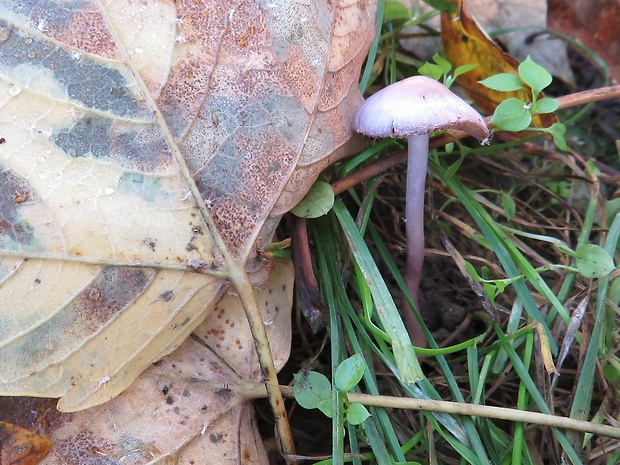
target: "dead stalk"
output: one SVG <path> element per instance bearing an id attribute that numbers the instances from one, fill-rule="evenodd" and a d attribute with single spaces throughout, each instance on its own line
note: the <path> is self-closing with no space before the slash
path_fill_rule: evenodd
<path id="1" fill-rule="evenodd" d="M 267 393 L 267 397 L 274 415 L 275 423 L 282 454 L 289 464 L 295 463 L 287 458 L 295 455 L 295 447 L 281 391 L 278 384 L 278 380 L 272 354 L 262 318 L 254 294 L 253 288 L 244 270 L 240 270 L 229 277 L 231 282 L 237 291 L 245 311 L 251 330 L 259 362 L 264 379 L 264 383 Z"/>
<path id="2" fill-rule="evenodd" d="M 409 398 L 351 393 L 347 393 L 350 402 L 358 402 L 368 406 L 388 408 L 409 409 L 488 418 L 543 425 L 594 434 L 620 439 L 620 428 L 614 426 L 601 424 L 554 415 L 508 408 L 475 404 L 414 398 Z M 289 386 L 280 386 L 282 393 L 288 397 L 293 397 L 293 388 Z"/>

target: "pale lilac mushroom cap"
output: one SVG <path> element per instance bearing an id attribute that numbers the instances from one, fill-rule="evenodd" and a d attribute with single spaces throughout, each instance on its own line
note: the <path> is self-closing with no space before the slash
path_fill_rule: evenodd
<path id="1" fill-rule="evenodd" d="M 424 76 L 413 76 L 387 86 L 367 99 L 357 113 L 353 123 L 354 130 L 368 136 L 377 138 L 400 137 L 408 137 L 412 135 L 422 135 L 445 129 L 460 129 L 481 140 L 489 136 L 487 124 L 479 113 L 440 82 Z"/>
<path id="2" fill-rule="evenodd" d="M 424 256 L 424 195 L 428 156 L 429 134 L 435 131 L 447 129 L 460 129 L 481 140 L 489 136 L 487 125 L 479 113 L 441 83 L 423 76 L 414 76 L 388 86 L 368 98 L 358 111 L 353 121 L 353 129 L 368 136 L 377 138 L 408 137 L 408 159 L 405 213 L 407 244 L 407 258 L 405 280 L 415 305 L 418 309 L 418 292 L 421 279 Z M 408 305 L 403 305 L 400 311 L 413 343 L 419 346 L 426 346 L 426 338 L 414 314 L 410 311 L 401 311 Z"/>

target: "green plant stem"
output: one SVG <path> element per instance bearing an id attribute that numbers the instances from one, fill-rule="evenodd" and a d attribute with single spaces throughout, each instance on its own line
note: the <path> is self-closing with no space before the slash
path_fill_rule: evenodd
<path id="1" fill-rule="evenodd" d="M 357 402 L 369 406 L 418 410 L 497 419 L 561 428 L 600 435 L 613 438 L 620 439 L 620 428 L 604 425 L 553 415 L 521 410 L 499 407 L 456 402 L 422 399 L 349 393 L 348 397 L 351 402 Z M 284 396 L 293 398 L 293 388 L 288 386 L 280 386 L 280 388 Z"/>
<path id="2" fill-rule="evenodd" d="M 375 307 L 385 331 L 392 340 L 392 348 L 400 375 L 405 384 L 415 383 L 424 378 L 423 373 L 411 344 L 410 339 L 389 291 L 356 225 L 342 202 L 338 198 L 334 204 L 333 210 L 340 222 L 353 254 L 369 285 L 375 303 Z"/>
<path id="3" fill-rule="evenodd" d="M 366 62 L 362 76 L 361 75 L 359 86 L 360 92 L 364 93 L 370 82 L 373 67 L 377 53 L 380 39 L 381 27 L 383 23 L 383 18 L 385 7 L 385 0 L 378 0 L 377 5 L 377 11 L 375 25 L 377 30 L 375 36 L 368 52 Z"/>
<path id="4" fill-rule="evenodd" d="M 523 446 L 525 442 L 525 426 L 524 422 L 518 422 L 515 426 L 515 431 L 513 437 L 513 442 L 512 465 L 521 465 L 523 453 Z M 525 352 L 523 357 L 524 365 L 528 367 L 530 366 L 534 342 L 534 333 L 529 333 L 526 337 Z M 526 410 L 529 398 L 527 388 L 523 382 L 520 382 L 519 387 L 517 405 L 521 411 Z"/>

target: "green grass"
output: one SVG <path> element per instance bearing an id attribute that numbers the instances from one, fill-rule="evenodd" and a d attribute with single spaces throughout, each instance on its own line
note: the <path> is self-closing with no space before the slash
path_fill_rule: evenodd
<path id="1" fill-rule="evenodd" d="M 428 183 L 429 211 L 427 229 L 427 256 L 437 256 L 446 275 L 476 270 L 461 279 L 464 284 L 455 289 L 443 274 L 429 268 L 429 277 L 437 281 L 437 292 L 467 304 L 472 324 L 445 347 L 440 347 L 424 325 L 430 348 L 413 348 L 399 314 L 401 295 L 408 295 L 401 273 L 404 260 L 403 246 L 404 168 L 380 172 L 339 196 L 330 214 L 308 222 L 315 269 L 323 300 L 330 313 L 330 373 L 334 372 L 340 362 L 355 353 L 364 355 L 367 367 L 360 384 L 350 393 L 375 395 L 379 402 L 368 409 L 373 415 L 358 427 L 343 422 L 341 393 L 333 393 L 332 458 L 315 463 L 532 464 L 557 462 L 614 464 L 619 460 L 618 441 L 619 430 L 596 426 L 617 417 L 620 371 L 617 322 L 620 285 L 614 273 L 588 280 L 574 270 L 575 260 L 550 244 L 562 242 L 574 250 L 586 244 L 598 244 L 614 257 L 620 234 L 620 215 L 607 215 L 608 192 L 614 191 L 613 180 L 603 179 L 592 164 L 582 162 L 592 154 L 562 153 L 541 137 L 502 143 L 500 139 L 488 147 L 459 147 L 438 148 L 429 159 L 432 176 Z M 380 86 L 412 73 L 416 60 L 404 59 L 396 39 L 402 23 L 384 24 L 371 48 L 359 87 Z M 480 406 L 492 405 L 522 412 L 525 416 L 498 417 L 467 414 L 462 410 L 389 408 L 380 395 L 435 401 L 450 401 Z M 330 168 L 324 178 L 332 183 L 404 148 L 402 141 L 379 141 L 359 154 Z M 567 424 L 547 423 L 527 412 L 537 412 L 566 418 Z M 579 118 L 568 127 L 567 138 L 571 146 L 571 129 L 589 122 Z M 381 72 L 372 67 L 380 54 L 384 60 Z M 511 201 L 515 208 L 514 217 L 504 212 Z M 493 301 L 495 314 L 486 312 Z M 446 239 L 454 248 L 443 249 Z"/>

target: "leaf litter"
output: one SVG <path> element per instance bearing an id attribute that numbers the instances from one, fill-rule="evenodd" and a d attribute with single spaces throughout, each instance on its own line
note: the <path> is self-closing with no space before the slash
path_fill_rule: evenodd
<path id="1" fill-rule="evenodd" d="M 221 464 L 265 459 L 247 399 L 264 394 L 253 342 L 244 311 L 229 284 L 249 281 L 255 288 L 255 300 L 262 314 L 276 364 L 281 367 L 289 353 L 292 271 L 287 261 L 267 263 L 255 250 L 271 239 L 281 215 L 298 202 L 325 166 L 353 151 L 358 144 L 351 136 L 350 119 L 361 100 L 356 81 L 373 32 L 374 2 L 363 1 L 334 6 L 308 2 L 194 2 L 158 3 L 114 2 L 103 6 L 84 0 L 70 6 L 54 0 L 36 3 L 0 2 L 0 100 L 2 107 L 0 159 L 0 302 L 0 394 L 60 398 L 59 409 L 78 413 L 45 413 L 54 452 L 43 463 L 80 463 L 96 458 L 135 463 L 172 460 L 189 464 L 195 457 L 221 455 Z"/>

